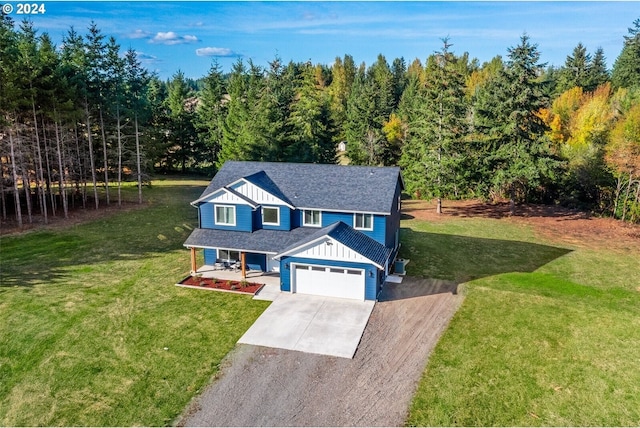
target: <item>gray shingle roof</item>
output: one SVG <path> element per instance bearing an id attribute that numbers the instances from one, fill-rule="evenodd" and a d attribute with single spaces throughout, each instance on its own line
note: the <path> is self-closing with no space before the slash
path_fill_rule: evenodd
<path id="1" fill-rule="evenodd" d="M 264 253 L 277 253 L 312 234 L 318 229 L 302 228 L 297 228 L 290 231 L 286 231 L 259 229 L 253 232 L 244 232 L 229 230 L 206 229 L 196 228 L 192 232 L 183 245 L 186 247 L 205 247 L 252 251 Z"/>
<path id="2" fill-rule="evenodd" d="M 380 266 L 384 266 L 391 253 L 391 249 L 386 248 L 385 246 L 370 237 L 340 221 L 339 221 L 306 236 L 281 251 L 280 253 L 285 253 L 321 237 L 326 235 L 348 247 Z"/>
<path id="3" fill-rule="evenodd" d="M 299 208 L 308 208 L 379 213 L 390 213 L 394 202 L 394 194 L 397 182 L 400 177 L 400 168 L 394 167 L 348 166 L 329 164 L 314 164 L 228 161 L 221 168 L 201 196 L 204 197 L 225 186 L 245 177 L 250 181 L 262 187 L 269 192 Z"/>

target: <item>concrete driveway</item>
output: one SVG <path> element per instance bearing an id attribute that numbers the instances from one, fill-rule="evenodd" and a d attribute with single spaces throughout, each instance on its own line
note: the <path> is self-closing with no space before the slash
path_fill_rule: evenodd
<path id="1" fill-rule="evenodd" d="M 248 345 L 238 345 L 223 362 L 215 380 L 200 397 L 195 399 L 176 423 L 182 426 L 404 426 L 408 408 L 426 364 L 428 357 L 462 300 L 462 296 L 455 294 L 456 283 L 407 277 L 401 284 L 387 284 L 374 308 L 356 353 L 353 359 L 343 358 Z"/>
<path id="2" fill-rule="evenodd" d="M 281 293 L 240 339 L 237 343 L 284 349 L 309 353 L 349 358 L 353 358 L 375 303 L 371 301 L 360 301 L 299 294 Z"/>

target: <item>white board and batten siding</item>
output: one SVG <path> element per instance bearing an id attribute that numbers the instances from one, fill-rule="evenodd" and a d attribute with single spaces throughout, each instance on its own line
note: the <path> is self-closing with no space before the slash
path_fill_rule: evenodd
<path id="1" fill-rule="evenodd" d="M 247 201 L 228 191 L 221 190 L 219 191 L 211 197 L 207 199 L 207 202 L 217 204 L 234 204 L 251 205 Z"/>
<path id="2" fill-rule="evenodd" d="M 252 183 L 242 180 L 241 181 L 229 187 L 241 194 L 249 199 L 259 205 L 290 205 L 261 188 Z"/>
<path id="3" fill-rule="evenodd" d="M 320 241 L 313 242 L 296 250 L 294 254 L 289 255 L 302 258 L 326 260 L 351 262 L 362 263 L 371 263 L 371 261 L 352 249 L 345 245 L 332 239 L 324 239 Z"/>

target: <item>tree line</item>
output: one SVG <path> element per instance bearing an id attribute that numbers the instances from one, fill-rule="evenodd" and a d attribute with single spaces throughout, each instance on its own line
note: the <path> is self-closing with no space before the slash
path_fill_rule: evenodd
<path id="1" fill-rule="evenodd" d="M 560 68 L 540 64 L 540 51 L 525 34 L 503 60 L 499 55 L 482 65 L 466 53 L 456 56 L 447 38 L 439 51 L 408 64 L 400 57 L 390 63 L 381 54 L 372 65 L 357 64 L 351 55 L 336 58 L 333 65 L 287 62 L 276 56 L 265 68 L 240 58 L 226 74 L 215 61 L 207 75 L 193 82 L 179 70 L 166 83 L 143 68 L 134 50 L 122 55 L 115 38 L 106 38 L 93 23 L 84 36 L 70 29 L 58 50 L 46 34 L 38 35 L 27 21 L 17 27 L 5 16 L 0 26 L 0 164 L 3 219 L 11 208 L 18 219 L 22 211 L 67 215 L 68 203 L 98 208 L 100 199 L 106 204 L 121 200 L 119 189 L 124 180 L 137 180 L 141 200 L 143 183 L 152 171 L 213 172 L 228 160 L 250 160 L 402 166 L 407 192 L 417 198 L 509 198 L 513 208 L 518 201 L 556 203 L 599 210 L 627 221 L 640 222 L 640 20 L 636 20 L 623 39 L 623 50 L 609 72 L 602 48 L 591 54 L 579 43 Z M 345 154 L 337 151 L 340 142 L 347 144 Z"/>

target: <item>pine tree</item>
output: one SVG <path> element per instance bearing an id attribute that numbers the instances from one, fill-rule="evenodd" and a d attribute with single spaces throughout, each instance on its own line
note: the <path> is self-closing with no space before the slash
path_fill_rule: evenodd
<path id="1" fill-rule="evenodd" d="M 168 84 L 168 96 L 166 101 L 169 115 L 169 142 L 171 145 L 168 155 L 168 166 L 171 168 L 178 166 L 183 173 L 187 171 L 187 167 L 195 166 L 200 160 L 201 154 L 197 142 L 196 131 L 194 125 L 195 111 L 195 107 L 192 103 L 193 99 L 191 89 L 188 84 L 183 72 L 179 70 L 172 77 Z"/>
<path id="2" fill-rule="evenodd" d="M 353 58 L 349 55 L 345 55 L 343 60 L 339 57 L 336 58 L 331 70 L 332 80 L 328 88 L 328 92 L 330 99 L 332 121 L 338 130 L 335 138 L 338 142 L 346 140 L 344 130 L 347 114 L 347 104 L 356 74 L 356 68 Z"/>
<path id="3" fill-rule="evenodd" d="M 465 77 L 456 66 L 457 58 L 449 51 L 450 45 L 445 38 L 442 50 L 429 58 L 427 64 L 425 85 L 421 93 L 413 119 L 409 124 L 408 138 L 404 145 L 400 165 L 406 168 L 405 177 L 409 189 L 414 192 L 418 191 L 437 198 L 437 212 L 441 213 L 441 197 L 459 193 L 461 169 L 461 162 L 465 155 L 464 139 L 467 133 L 467 109 L 464 101 Z"/>
<path id="4" fill-rule="evenodd" d="M 200 104 L 197 112 L 198 116 L 199 133 L 210 151 L 210 161 L 214 164 L 217 162 L 223 139 L 223 127 L 224 119 L 227 113 L 227 101 L 225 98 L 225 84 L 221 69 L 218 63 L 214 62 L 208 74 L 204 80 L 204 87 L 200 95 Z"/>
<path id="5" fill-rule="evenodd" d="M 525 199 L 529 190 L 544 184 L 546 179 L 553 176 L 560 163 L 551 156 L 545 134 L 547 127 L 537 113 L 547 104 L 538 76 L 544 64 L 538 63 L 540 55 L 536 46 L 530 43 L 529 38 L 526 34 L 521 37 L 519 45 L 508 49 L 509 55 L 505 70 L 488 82 L 476 99 L 476 129 L 481 133 L 484 148 L 486 166 L 494 191 L 507 194 L 510 200 L 510 211 L 514 215 L 516 201 Z"/>
<path id="6" fill-rule="evenodd" d="M 612 74 L 612 83 L 615 88 L 640 86 L 640 18 L 633 21 L 633 27 L 628 29 L 628 35 L 624 37 L 624 45 L 620 54 L 614 64 Z"/>
<path id="7" fill-rule="evenodd" d="M 318 82 L 314 67 L 307 63 L 302 71 L 302 75 L 295 99 L 292 105 L 290 118 L 292 145 L 287 157 L 288 161 L 297 162 L 330 163 L 335 163 L 336 154 L 334 142 L 334 128 L 331 120 L 329 95 L 324 92 L 320 82 Z"/>
<path id="8" fill-rule="evenodd" d="M 126 53 L 124 63 L 124 82 L 126 90 L 125 107 L 128 112 L 128 117 L 133 119 L 134 128 L 135 150 L 135 163 L 138 192 L 138 203 L 142 205 L 142 192 L 143 170 L 142 162 L 143 152 L 140 139 L 141 135 L 140 126 L 140 121 L 148 122 L 153 115 L 152 109 L 147 97 L 151 80 L 146 70 L 142 67 L 135 51 L 131 47 Z M 148 143 L 154 140 L 147 138 Z"/>
<path id="9" fill-rule="evenodd" d="M 603 49 L 599 47 L 593 56 L 589 67 L 589 71 L 587 81 L 585 88 L 586 91 L 593 91 L 600 86 L 609 80 L 610 76 L 606 66 L 606 60 Z"/>
<path id="10" fill-rule="evenodd" d="M 588 86 L 590 81 L 591 54 L 590 56 L 587 52 L 586 48 L 580 42 L 574 49 L 572 55 L 567 56 L 564 67 L 560 69 L 557 88 L 558 92 L 563 92 L 577 86 L 584 88 Z"/>

